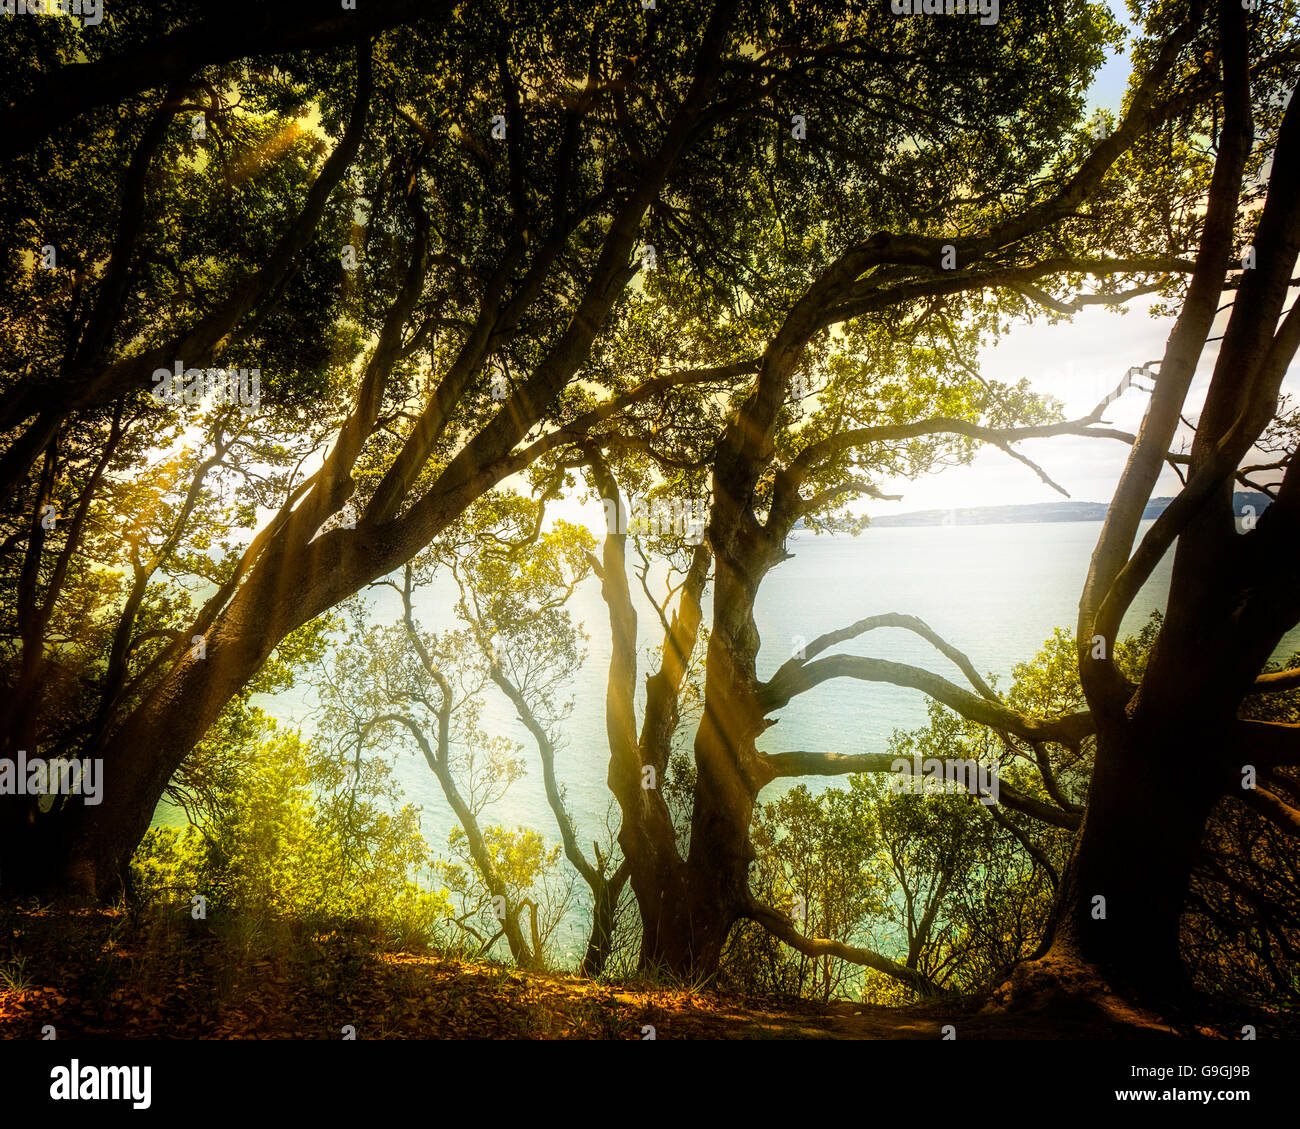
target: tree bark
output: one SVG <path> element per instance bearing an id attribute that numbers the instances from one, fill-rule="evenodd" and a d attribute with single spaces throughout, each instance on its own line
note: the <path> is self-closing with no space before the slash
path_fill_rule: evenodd
<path id="1" fill-rule="evenodd" d="M 1206 820 L 1225 787 L 1224 747 L 1213 735 L 1221 730 L 1207 720 L 1204 729 L 1191 724 L 1172 732 L 1166 727 L 1129 721 L 1100 730 L 1089 798 L 1081 830 L 1061 883 L 1057 916 L 1047 957 L 1049 963 L 1094 967 L 1110 984 L 1131 998 L 1170 1002 L 1184 997 L 1190 987 L 1180 958 L 1179 927 L 1192 871 L 1199 854 Z"/>

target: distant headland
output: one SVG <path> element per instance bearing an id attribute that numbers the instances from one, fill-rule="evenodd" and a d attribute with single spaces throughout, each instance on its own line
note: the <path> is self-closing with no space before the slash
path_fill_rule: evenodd
<path id="1" fill-rule="evenodd" d="M 937 509 L 873 517 L 871 524 L 877 527 L 958 525 L 1101 521 L 1105 516 L 1109 504 L 1102 502 L 1065 501 L 1044 503 L 990 506 L 956 509 Z M 1251 514 L 1247 507 L 1253 508 L 1253 516 L 1258 517 L 1272 501 L 1267 495 L 1256 492 L 1236 492 L 1234 496 L 1234 509 L 1238 515 Z M 1172 496 L 1150 499 L 1143 513 L 1144 519 L 1155 519 L 1173 500 Z"/>

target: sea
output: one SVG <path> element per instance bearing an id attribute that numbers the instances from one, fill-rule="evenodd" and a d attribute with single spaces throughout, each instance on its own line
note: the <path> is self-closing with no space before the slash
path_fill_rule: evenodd
<path id="1" fill-rule="evenodd" d="M 762 584 L 754 613 L 762 640 L 758 674 L 766 679 L 803 642 L 868 616 L 892 612 L 916 615 L 1006 688 L 1015 665 L 1032 659 L 1056 627 L 1074 628 L 1078 600 L 1101 525 L 1100 521 L 872 527 L 856 536 L 795 531 L 786 544 L 791 557 L 771 572 Z M 589 637 L 586 661 L 568 688 L 573 703 L 557 744 L 556 769 L 582 844 L 605 839 L 610 810 L 603 694 L 610 655 L 609 623 L 598 580 L 591 576 L 575 590 L 568 606 Z M 925 726 L 927 698 L 917 690 L 841 678 L 826 682 L 790 702 L 759 741 L 762 751 L 811 750 L 851 754 L 887 751 L 892 733 Z M 482 817 L 482 823 L 531 828 L 558 842 L 535 747 L 509 702 L 490 683 L 484 691 L 483 729 L 516 740 L 529 770 Z M 394 769 L 409 801 L 421 807 L 422 831 L 435 850 L 444 845 L 455 821 L 435 779 L 420 755 L 404 748 Z M 839 651 L 921 666 L 965 686 L 961 672 L 922 638 L 901 629 L 878 629 L 838 647 Z M 315 691 L 304 682 L 275 696 L 259 696 L 255 702 L 280 722 L 314 732 Z M 424 630 L 454 627 L 455 587 L 449 579 L 417 591 L 416 614 Z M 1134 633 L 1166 600 L 1172 557 L 1168 555 L 1134 601 L 1124 622 L 1124 633 Z M 643 660 L 638 685 L 650 671 L 644 652 L 663 640 L 658 618 L 634 579 Z M 400 600 L 392 588 L 378 587 L 363 594 L 371 619 L 393 623 L 401 619 Z M 581 951 L 586 912 L 578 905 L 560 928 L 559 952 Z M 813 792 L 841 785 L 835 778 L 775 781 L 758 797 L 761 804 L 802 782 Z M 1300 651 L 1299 628 L 1278 647 L 1279 658 Z M 650 590 L 662 593 L 666 570 L 661 563 L 649 573 Z M 178 813 L 160 808 L 154 823 L 176 824 Z"/>

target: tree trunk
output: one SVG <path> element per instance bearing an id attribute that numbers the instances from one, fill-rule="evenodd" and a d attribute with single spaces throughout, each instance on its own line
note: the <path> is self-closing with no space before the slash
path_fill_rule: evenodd
<path id="1" fill-rule="evenodd" d="M 103 760 L 101 803 L 91 806 L 73 796 L 60 812 L 30 819 L 13 834 L 0 837 L 0 879 L 6 892 L 21 885 L 31 892 L 103 899 L 115 897 L 124 886 L 132 857 L 173 774 L 232 697 L 252 677 L 283 638 L 337 601 L 336 592 L 351 583 L 349 563 L 326 558 L 314 544 L 302 550 L 303 528 L 314 521 L 305 513 L 255 568 L 229 606 L 206 632 L 202 654 L 188 651 L 114 732 L 75 755 Z M 286 592 L 285 576 L 299 577 L 291 593 Z M 34 854 L 34 842 L 43 848 Z"/>
<path id="2" fill-rule="evenodd" d="M 1115 988 L 1130 998 L 1167 1002 L 1186 996 L 1189 986 L 1180 955 L 1180 919 L 1207 820 L 1224 787 L 1222 744 L 1212 738 L 1218 727 L 1189 725 L 1173 732 L 1127 719 L 1098 733 L 1096 760 L 1084 821 L 1061 886 L 1047 963 L 1096 969 Z"/>
<path id="3" fill-rule="evenodd" d="M 665 907 L 657 916 L 654 935 L 646 931 L 642 961 L 687 980 L 709 979 L 716 974 L 728 934 L 750 904 L 748 872 L 753 855 L 749 834 L 755 799 L 766 780 L 755 740 L 767 726 L 758 700 L 755 667 L 759 638 L 752 616 L 754 596 L 768 560 L 760 555 L 757 568 L 738 569 L 719 557 L 714 592 L 714 625 L 707 652 L 704 713 L 696 734 L 694 751 L 697 774 L 692 815 L 690 847 L 675 905 Z"/>
<path id="4" fill-rule="evenodd" d="M 601 880 L 593 890 L 593 900 L 592 923 L 587 946 L 579 971 L 579 975 L 591 978 L 599 977 L 604 971 L 610 955 L 613 940 L 617 902 L 623 886 L 622 880 L 617 874 L 613 880 Z"/>

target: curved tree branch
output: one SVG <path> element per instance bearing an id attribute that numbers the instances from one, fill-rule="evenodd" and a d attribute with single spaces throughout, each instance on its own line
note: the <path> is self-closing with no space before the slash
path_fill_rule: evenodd
<path id="1" fill-rule="evenodd" d="M 752 899 L 744 914 L 791 947 L 810 957 L 831 956 L 874 969 L 902 982 L 924 995 L 945 994 L 923 974 L 872 951 L 824 938 L 811 938 L 801 934 L 788 916 Z"/>
<path id="2" fill-rule="evenodd" d="M 1022 714 L 999 703 L 980 698 L 943 678 L 920 668 L 888 661 L 848 655 L 837 655 L 812 662 L 785 665 L 772 679 L 760 687 L 759 700 L 766 711 L 782 707 L 794 697 L 830 679 L 844 677 L 888 683 L 920 690 L 970 720 L 1014 734 L 1029 742 L 1050 741 L 1071 744 L 1096 731 L 1091 712 L 1081 711 L 1054 719 L 1039 719 Z"/>

